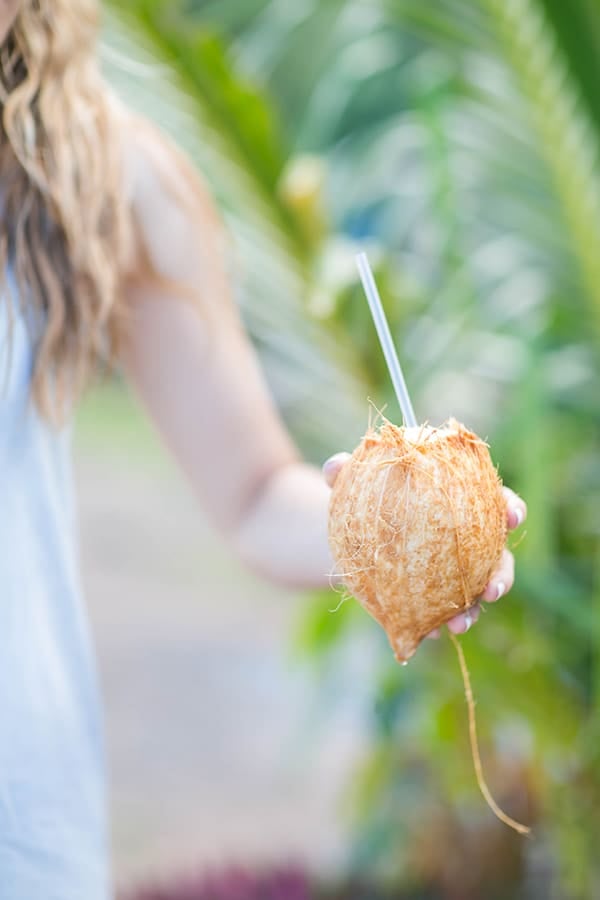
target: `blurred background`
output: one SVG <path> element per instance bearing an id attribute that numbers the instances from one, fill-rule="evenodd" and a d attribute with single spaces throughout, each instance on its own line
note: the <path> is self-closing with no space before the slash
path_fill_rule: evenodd
<path id="1" fill-rule="evenodd" d="M 314 897 L 469 898 L 600 898 L 600 556 L 600 174 L 600 4 L 595 0 L 251 0 L 117 0 L 105 4 L 103 59 L 107 76 L 125 101 L 154 119 L 186 149 L 212 188 L 232 236 L 232 269 L 243 314 L 288 425 L 308 458 L 319 463 L 331 452 L 354 446 L 366 427 L 369 402 L 399 418 L 353 262 L 358 248 L 369 252 L 419 417 L 438 423 L 452 413 L 488 439 L 504 480 L 529 501 L 527 532 L 514 538 L 519 577 L 510 597 L 489 611 L 463 641 L 475 689 L 484 768 L 493 792 L 509 813 L 533 825 L 533 838 L 522 839 L 495 820 L 477 791 L 469 747 L 464 696 L 456 659 L 448 640 L 427 643 L 407 669 L 396 666 L 384 637 L 354 602 L 335 609 L 336 595 L 288 596 L 244 573 L 211 530 L 121 384 L 110 384 L 91 392 L 78 420 L 78 463 L 85 572 L 106 697 L 116 880 L 128 896 L 150 900 L 303 900 Z"/>

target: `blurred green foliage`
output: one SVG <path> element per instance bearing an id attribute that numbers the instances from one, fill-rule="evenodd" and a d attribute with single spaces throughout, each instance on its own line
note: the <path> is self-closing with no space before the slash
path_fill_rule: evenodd
<path id="1" fill-rule="evenodd" d="M 155 116 L 196 158 L 224 209 L 242 265 L 241 305 L 291 429 L 312 458 L 355 443 L 367 421 L 367 396 L 392 419 L 399 417 L 357 279 L 352 255 L 360 245 L 369 251 L 419 415 L 436 423 L 453 414 L 487 437 L 502 476 L 529 501 L 527 532 L 514 538 L 519 577 L 510 598 L 490 610 L 464 642 L 475 688 L 484 761 L 493 790 L 511 813 L 533 823 L 534 838 L 525 842 L 495 822 L 477 792 L 468 743 L 463 691 L 450 643 L 425 645 L 407 669 L 397 668 L 381 635 L 360 611 L 331 613 L 331 595 L 315 597 L 301 630 L 301 645 L 322 659 L 366 631 L 375 648 L 370 682 L 372 751 L 350 789 L 356 836 L 351 865 L 392 882 L 421 885 L 440 898 L 586 898 L 600 896 L 600 874 L 596 842 L 600 829 L 600 350 L 600 193 L 598 158 L 600 135 L 600 6 L 593 0 L 369 0 L 180 0 L 130 0 L 125 13 L 115 1 L 107 32 L 107 71 L 128 101 Z M 123 66 L 118 54 L 142 61 Z"/>

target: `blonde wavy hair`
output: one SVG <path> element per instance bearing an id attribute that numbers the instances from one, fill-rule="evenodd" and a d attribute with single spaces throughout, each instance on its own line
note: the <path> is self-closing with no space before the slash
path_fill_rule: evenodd
<path id="1" fill-rule="evenodd" d="M 100 361 L 113 360 L 123 334 L 124 322 L 118 287 L 126 271 L 132 248 L 132 223 L 124 186 L 116 105 L 102 79 L 96 56 L 99 10 L 96 0 L 25 0 L 0 53 L 0 171 L 2 176 L 3 260 L 14 268 L 20 305 L 35 336 L 35 359 L 32 377 L 32 395 L 39 410 L 49 419 L 61 420 L 79 394 L 92 368 Z"/>

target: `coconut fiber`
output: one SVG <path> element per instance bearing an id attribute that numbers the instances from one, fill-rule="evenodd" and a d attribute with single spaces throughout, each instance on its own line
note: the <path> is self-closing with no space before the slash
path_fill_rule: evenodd
<path id="1" fill-rule="evenodd" d="M 506 538 L 506 503 L 499 478 L 485 442 L 452 418 L 443 427 L 400 428 L 385 420 L 378 429 L 370 429 L 342 469 L 333 488 L 330 505 L 329 538 L 337 573 L 348 589 L 385 630 L 398 660 L 407 661 L 427 634 L 476 602 L 499 563 Z"/>

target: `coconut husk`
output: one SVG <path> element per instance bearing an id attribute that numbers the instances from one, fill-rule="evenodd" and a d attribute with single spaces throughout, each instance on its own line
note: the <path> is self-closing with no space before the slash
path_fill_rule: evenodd
<path id="1" fill-rule="evenodd" d="M 385 629 L 398 661 L 407 661 L 427 634 L 473 604 L 482 593 L 500 560 L 506 538 L 506 503 L 499 478 L 485 442 L 452 418 L 443 427 L 400 428 L 385 420 L 378 429 L 371 428 L 342 469 L 332 491 L 329 519 L 329 540 L 337 571 L 346 587 Z"/>

